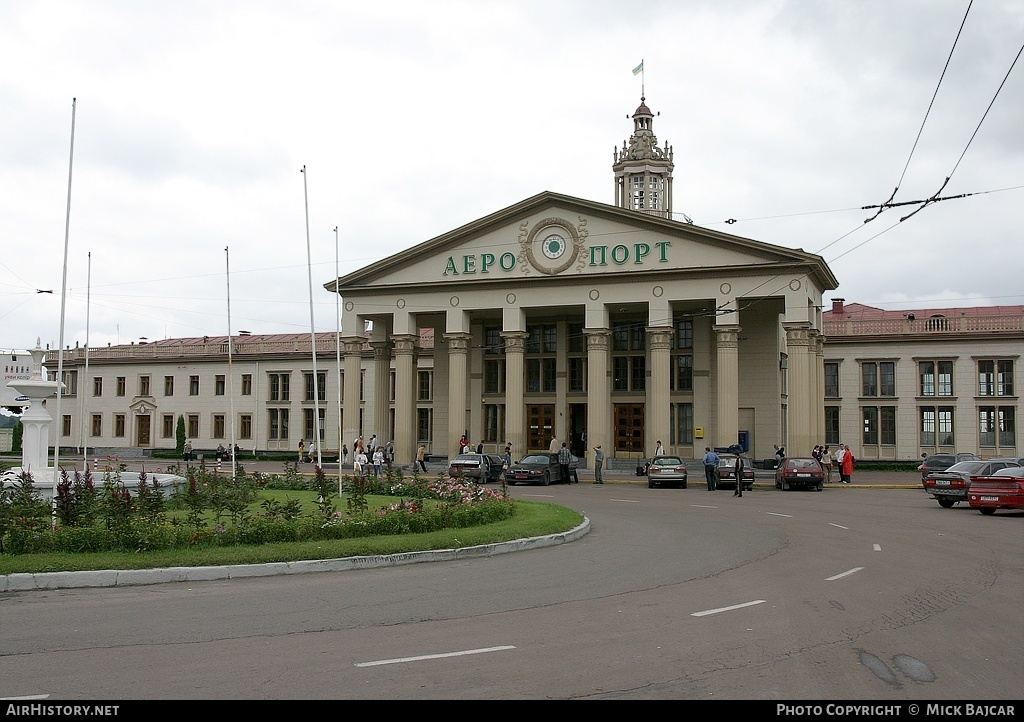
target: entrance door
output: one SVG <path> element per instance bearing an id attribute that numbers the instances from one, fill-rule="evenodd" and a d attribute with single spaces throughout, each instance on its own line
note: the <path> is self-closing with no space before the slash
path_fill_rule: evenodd
<path id="1" fill-rule="evenodd" d="M 644 446 L 645 430 L 645 404 L 614 404 L 615 439 L 614 440 L 616 454 L 622 452 L 628 455 L 635 455 L 631 458 L 642 458 L 645 454 Z"/>
<path id="2" fill-rule="evenodd" d="M 528 405 L 527 410 L 527 450 L 547 450 L 554 435 L 555 409 L 554 405 Z"/>
<path id="3" fill-rule="evenodd" d="M 569 405 L 569 439 L 568 439 L 570 451 L 575 455 L 582 458 L 586 456 L 587 452 L 586 433 L 586 404 L 578 404 L 574 403 Z"/>
<path id="4" fill-rule="evenodd" d="M 136 415 L 137 427 L 136 432 L 137 446 L 142 447 L 148 447 L 151 445 L 150 432 L 150 415 Z"/>

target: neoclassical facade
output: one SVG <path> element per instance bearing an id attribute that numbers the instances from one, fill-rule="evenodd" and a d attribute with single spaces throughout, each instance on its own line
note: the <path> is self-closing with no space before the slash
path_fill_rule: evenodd
<path id="1" fill-rule="evenodd" d="M 87 373 L 84 350 L 66 351 L 63 363 L 70 399 L 61 421 L 61 445 L 173 447 L 173 424 L 183 415 L 197 446 L 210 448 L 235 437 L 245 449 L 286 450 L 313 436 L 316 417 L 325 448 L 334 449 L 360 435 L 394 441 L 397 460 L 410 464 L 420 443 L 437 455 L 452 455 L 461 436 L 496 451 L 510 441 L 516 456 L 564 440 L 584 460 L 599 443 L 612 463 L 627 464 L 652 453 L 657 441 L 686 458 L 700 457 L 704 448 L 739 444 L 756 459 L 772 456 L 774 444 L 809 450 L 824 437 L 822 295 L 839 285 L 822 257 L 672 220 L 673 150 L 654 136 L 653 114 L 643 100 L 633 116 L 633 134 L 613 155 L 614 204 L 543 192 L 325 284 L 327 291 L 341 295 L 341 332 L 317 335 L 315 366 L 312 339 L 299 335 L 165 340 L 144 345 L 93 350 Z M 51 351 L 47 364 L 53 371 L 57 356 Z"/>

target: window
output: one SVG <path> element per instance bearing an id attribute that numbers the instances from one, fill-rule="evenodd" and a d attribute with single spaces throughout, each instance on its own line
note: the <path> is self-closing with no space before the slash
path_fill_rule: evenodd
<path id="1" fill-rule="evenodd" d="M 952 406 L 929 407 L 920 407 L 920 430 L 922 446 L 952 446 L 954 442 L 954 412 Z"/>
<path id="2" fill-rule="evenodd" d="M 839 378 L 839 364 L 836 362 L 824 362 L 824 376 L 825 396 L 829 398 L 838 398 L 840 395 Z M 838 440 L 828 443 L 839 443 Z"/>
<path id="3" fill-rule="evenodd" d="M 873 363 L 865 363 L 861 365 L 862 375 L 862 396 L 878 396 L 877 364 Z M 871 443 L 877 444 L 877 439 Z"/>
<path id="4" fill-rule="evenodd" d="M 527 382 L 526 390 L 530 392 L 538 392 L 553 393 L 556 389 L 556 358 L 533 358 L 526 361 Z"/>
<path id="5" fill-rule="evenodd" d="M 693 356 L 688 354 L 675 355 L 670 370 L 670 386 L 672 390 L 679 391 L 693 391 Z"/>
<path id="6" fill-rule="evenodd" d="M 98 397 L 102 396 L 103 379 L 100 377 L 94 377 L 93 382 L 93 396 Z"/>
<path id="7" fill-rule="evenodd" d="M 289 433 L 288 427 L 289 419 L 289 409 L 285 408 L 272 408 L 268 410 L 268 438 L 272 440 L 287 440 Z"/>
<path id="8" fill-rule="evenodd" d="M 241 378 L 241 395 L 247 396 L 252 394 L 252 374 L 243 374 Z"/>
<path id="9" fill-rule="evenodd" d="M 417 399 L 420 401 L 432 401 L 432 372 L 422 370 L 417 372 L 417 384 L 418 382 Z"/>
<path id="10" fill-rule="evenodd" d="M 484 406 L 484 424 L 483 441 L 490 443 L 494 443 L 504 437 L 504 405 L 488 404 Z"/>
<path id="11" fill-rule="evenodd" d="M 432 436 L 432 408 L 417 408 L 417 440 L 422 443 L 430 443 Z"/>
<path id="12" fill-rule="evenodd" d="M 162 417 L 162 438 L 173 438 L 175 435 L 175 429 L 174 416 L 171 414 L 164 414 Z"/>
<path id="13" fill-rule="evenodd" d="M 116 396 L 121 397 L 125 396 L 126 390 L 126 377 L 117 377 L 116 382 Z"/>
<path id="14" fill-rule="evenodd" d="M 920 396 L 952 396 L 953 361 L 919 361 Z"/>
<path id="15" fill-rule="evenodd" d="M 1008 447 L 1012 449 L 1016 446 L 1015 431 L 1015 407 L 1011 406 L 996 407 L 992 406 L 984 406 L 979 408 L 979 445 L 990 447 Z"/>
<path id="16" fill-rule="evenodd" d="M 65 386 L 64 395 L 77 395 L 77 371 L 71 370 L 73 371 L 64 371 L 62 375 L 62 380 Z"/>
<path id="17" fill-rule="evenodd" d="M 979 390 L 978 394 L 982 396 L 1013 396 L 1013 361 L 1007 360 L 996 361 L 992 360 L 980 360 L 978 364 Z"/>
<path id="18" fill-rule="evenodd" d="M 220 396 L 225 395 L 226 391 L 226 379 L 225 375 L 219 374 L 215 376 L 215 395 Z"/>
<path id="19" fill-rule="evenodd" d="M 318 409 L 319 413 L 319 433 L 315 438 L 313 425 L 314 409 L 310 408 L 303 409 L 304 423 L 304 437 L 308 439 L 318 438 L 322 442 L 324 438 L 325 421 L 326 409 L 322 408 Z"/>
<path id="20" fill-rule="evenodd" d="M 388 394 L 389 401 L 394 402 L 396 398 L 397 370 L 392 370 L 389 375 L 389 396 Z M 393 438 L 393 435 L 389 435 L 390 438 Z"/>
<path id="21" fill-rule="evenodd" d="M 612 341 L 613 351 L 646 350 L 646 331 L 644 325 L 639 323 L 615 323 L 612 329 Z"/>
<path id="22" fill-rule="evenodd" d="M 174 395 L 174 376 L 164 376 L 164 395 L 169 397 Z"/>
<path id="23" fill-rule="evenodd" d="M 1011 406 L 998 407 L 997 414 L 997 418 L 999 437 L 999 445 L 1002 447 L 1017 447 L 1015 431 L 1015 407 Z"/>
<path id="24" fill-rule="evenodd" d="M 126 418 L 125 414 L 114 414 L 114 437 L 119 438 L 125 437 L 126 423 Z"/>
<path id="25" fill-rule="evenodd" d="M 839 422 L 840 416 L 840 407 L 836 406 L 825 406 L 825 443 L 828 445 L 836 445 L 840 443 L 840 426 Z"/>
<path id="26" fill-rule="evenodd" d="M 484 360 L 484 392 L 492 394 L 500 393 L 504 393 L 505 389 L 505 360 Z M 420 400 L 429 400 L 421 397 Z"/>
<path id="27" fill-rule="evenodd" d="M 614 356 L 613 361 L 613 389 L 619 391 L 640 391 L 645 389 L 645 377 L 646 373 L 645 356 Z"/>
<path id="28" fill-rule="evenodd" d="M 568 360 L 568 391 L 573 392 L 583 392 L 586 388 L 586 359 L 582 357 L 570 357 Z"/>
<path id="29" fill-rule="evenodd" d="M 102 414 L 93 414 L 91 418 L 91 436 L 96 437 L 102 436 Z"/>
<path id="30" fill-rule="evenodd" d="M 217 439 L 221 439 L 225 438 L 225 416 L 222 414 L 213 414 L 213 431 L 212 436 Z"/>
<path id="31" fill-rule="evenodd" d="M 312 372 L 304 372 L 304 401 L 314 401 L 314 390 L 318 401 L 326 401 L 326 373 L 318 371 L 316 375 L 316 385 L 314 389 L 314 376 Z"/>
<path id="32" fill-rule="evenodd" d="M 252 427 L 252 416 L 249 414 L 242 414 L 239 418 L 239 438 L 248 440 L 252 439 L 253 428 Z"/>
<path id="33" fill-rule="evenodd" d="M 557 325 L 549 324 L 551 325 L 536 325 L 528 326 L 525 352 L 534 354 L 541 353 L 547 353 L 554 354 L 557 350 Z"/>
<path id="34" fill-rule="evenodd" d="M 670 443 L 675 444 L 692 444 L 694 440 L 693 435 L 693 403 L 679 403 L 671 405 L 671 418 Z"/>
<path id="35" fill-rule="evenodd" d="M 151 396 L 151 378 L 149 375 L 139 376 L 139 396 Z"/>
<path id="36" fill-rule="evenodd" d="M 193 396 L 199 395 L 200 391 L 200 378 L 197 374 L 190 377 L 189 386 L 189 394 Z"/>
<path id="37" fill-rule="evenodd" d="M 571 323 L 568 327 L 568 349 L 569 353 L 586 353 L 586 337 L 584 331 L 583 324 L 579 323 Z"/>
<path id="38" fill-rule="evenodd" d="M 873 446 L 880 445 L 895 445 L 896 437 L 896 407 L 892 406 L 862 408 L 863 428 L 863 444 Z"/>
<path id="39" fill-rule="evenodd" d="M 501 337 L 501 329 L 497 327 L 488 327 L 484 329 L 484 354 L 498 354 L 503 353 L 504 349 L 503 340 Z"/>
<path id="40" fill-rule="evenodd" d="M 290 396 L 289 388 L 290 382 L 290 376 L 286 373 L 269 373 L 270 390 L 269 401 L 288 401 Z"/>
<path id="41" fill-rule="evenodd" d="M 62 415 L 62 436 L 66 437 L 71 435 L 71 429 L 72 419 L 71 415 Z"/>
<path id="42" fill-rule="evenodd" d="M 693 324 L 692 320 L 677 319 L 675 322 L 675 349 L 693 349 Z"/>
<path id="43" fill-rule="evenodd" d="M 199 437 L 199 416 L 195 414 L 190 414 L 187 418 L 187 436 L 192 439 Z"/>

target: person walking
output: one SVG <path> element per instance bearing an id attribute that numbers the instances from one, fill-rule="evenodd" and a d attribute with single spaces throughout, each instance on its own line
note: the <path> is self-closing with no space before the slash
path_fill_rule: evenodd
<path id="1" fill-rule="evenodd" d="M 572 482 L 570 475 L 571 454 L 567 446 L 567 442 L 563 442 L 558 452 L 558 461 L 560 469 L 562 483 L 567 484 L 573 483 Z"/>
<path id="2" fill-rule="evenodd" d="M 714 491 L 717 489 L 717 471 L 719 460 L 718 455 L 709 448 L 711 447 L 705 447 L 705 454 L 702 460 L 704 468 L 707 486 L 707 490 Z"/>
<path id="3" fill-rule="evenodd" d="M 840 474 L 842 483 L 851 484 L 852 478 L 852 474 L 854 467 L 854 456 L 849 447 L 844 447 L 844 451 L 841 463 L 840 464 Z"/>
<path id="4" fill-rule="evenodd" d="M 353 471 L 356 476 L 361 479 L 365 478 L 365 468 L 368 462 L 367 456 L 360 446 L 356 451 L 354 457 Z"/>
<path id="5" fill-rule="evenodd" d="M 316 444 L 315 440 L 312 440 L 309 445 L 307 451 L 307 463 L 312 463 L 314 460 L 314 456 L 316 452 Z"/>
<path id="6" fill-rule="evenodd" d="M 375 477 L 379 478 L 382 473 L 384 461 L 384 452 L 382 447 L 376 447 L 374 451 L 372 460 L 373 466 L 373 472 Z"/>
<path id="7" fill-rule="evenodd" d="M 385 448 L 385 462 L 390 469 L 394 460 L 394 446 L 393 441 L 389 441 Z"/>
<path id="8" fill-rule="evenodd" d="M 507 472 L 511 468 L 512 464 L 511 443 L 506 444 L 503 456 L 502 473 L 502 484 L 506 483 Z"/>
<path id="9" fill-rule="evenodd" d="M 599 444 L 594 447 L 594 462 L 595 484 L 603 484 L 603 473 L 604 453 L 600 444 Z"/>
<path id="10" fill-rule="evenodd" d="M 342 459 L 342 464 L 348 464 L 349 451 L 347 445 L 343 443 L 341 451 Z"/>
<path id="11" fill-rule="evenodd" d="M 193 447 L 192 443 L 190 439 L 186 439 L 184 443 L 183 450 L 183 457 L 184 461 L 188 462 L 192 461 Z"/>
<path id="12" fill-rule="evenodd" d="M 298 446 L 298 462 L 301 463 L 304 461 L 304 455 L 305 447 L 304 440 L 300 439 Z"/>
<path id="13" fill-rule="evenodd" d="M 744 465 L 743 456 L 737 454 L 735 467 L 736 473 L 736 489 L 734 493 L 734 497 L 743 497 L 743 473 Z"/>
<path id="14" fill-rule="evenodd" d="M 421 444 L 418 448 L 416 456 L 416 463 L 423 472 L 428 471 L 425 464 L 426 446 Z"/>

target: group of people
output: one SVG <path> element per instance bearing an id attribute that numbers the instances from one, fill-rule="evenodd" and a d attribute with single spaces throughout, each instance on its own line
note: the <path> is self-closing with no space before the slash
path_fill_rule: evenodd
<path id="1" fill-rule="evenodd" d="M 834 455 L 830 450 L 830 445 L 816 445 L 812 451 L 812 457 L 816 459 L 826 471 L 828 481 L 831 482 L 834 465 L 838 468 L 841 483 L 851 484 L 855 458 L 848 445 L 840 444 Z"/>
<path id="2" fill-rule="evenodd" d="M 705 447 L 705 453 L 702 459 L 707 487 L 708 491 L 716 491 L 718 480 L 718 469 L 720 458 L 717 453 L 709 447 Z M 736 486 L 733 497 L 743 497 L 743 482 L 744 458 L 741 454 L 736 454 L 735 459 Z"/>

